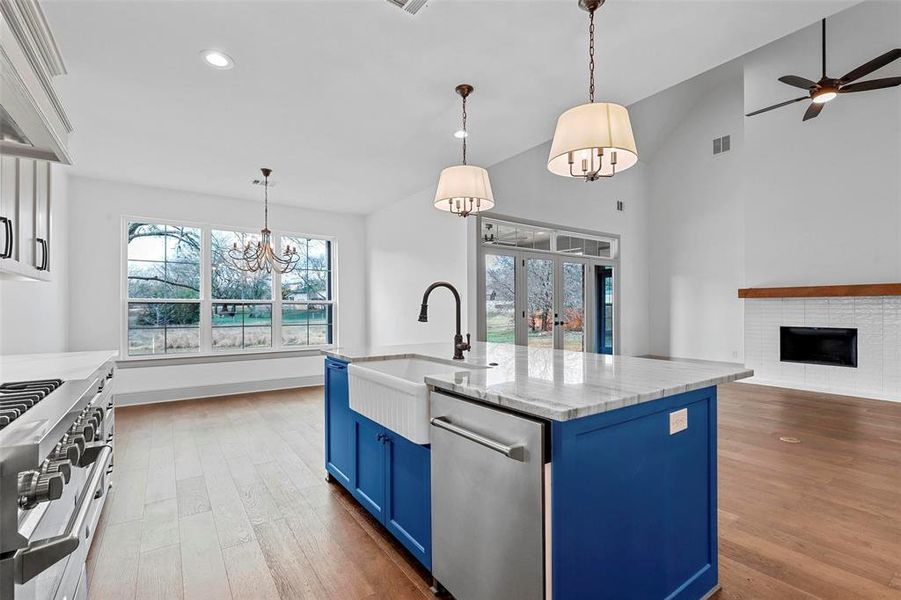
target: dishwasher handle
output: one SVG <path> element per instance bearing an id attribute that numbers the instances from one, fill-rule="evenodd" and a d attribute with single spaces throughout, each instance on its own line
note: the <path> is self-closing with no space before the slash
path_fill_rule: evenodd
<path id="1" fill-rule="evenodd" d="M 525 446 L 521 445 L 509 446 L 481 435 L 477 433 L 454 424 L 444 417 L 434 417 L 429 422 L 434 426 L 445 430 L 495 451 L 507 457 L 521 462 L 525 462 Z"/>

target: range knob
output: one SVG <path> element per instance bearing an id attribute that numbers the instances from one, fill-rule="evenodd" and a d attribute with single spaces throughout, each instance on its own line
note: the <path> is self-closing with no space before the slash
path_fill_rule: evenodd
<path id="1" fill-rule="evenodd" d="M 76 444 L 68 443 L 62 443 L 58 448 L 51 456 L 51 460 L 65 460 L 73 464 L 77 464 L 81 455 L 79 448 Z"/>
<path id="2" fill-rule="evenodd" d="M 71 463 L 66 459 L 61 460 L 52 460 L 48 462 L 43 472 L 52 474 L 55 473 L 62 475 L 65 484 L 70 481 L 71 473 Z"/>
<path id="3" fill-rule="evenodd" d="M 59 473 L 47 473 L 38 476 L 35 488 L 35 501 L 40 502 L 56 500 L 61 498 L 65 483 L 64 476 Z"/>
<path id="4" fill-rule="evenodd" d="M 25 509 L 30 509 L 42 502 L 56 500 L 61 497 L 65 483 L 63 475 L 59 473 L 41 473 L 37 471 L 27 471 L 19 474 L 18 483 L 19 506 Z"/>
<path id="5" fill-rule="evenodd" d="M 80 433 L 70 433 L 64 440 L 66 444 L 75 445 L 77 448 L 79 457 L 83 455 L 86 442 L 84 435 Z"/>
<path id="6" fill-rule="evenodd" d="M 73 434 L 79 434 L 83 436 L 85 440 L 90 441 L 95 438 L 96 424 L 91 420 L 84 421 L 80 420 L 68 430 Z"/>

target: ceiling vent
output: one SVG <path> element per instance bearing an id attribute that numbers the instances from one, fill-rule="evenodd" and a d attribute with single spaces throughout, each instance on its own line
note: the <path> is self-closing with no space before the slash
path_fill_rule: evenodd
<path id="1" fill-rule="evenodd" d="M 406 12 L 412 14 L 416 14 L 427 4 L 428 0 L 388 0 L 389 3 L 402 9 Z"/>

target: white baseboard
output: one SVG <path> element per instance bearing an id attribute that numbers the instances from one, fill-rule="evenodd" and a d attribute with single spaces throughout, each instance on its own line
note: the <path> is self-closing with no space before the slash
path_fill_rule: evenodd
<path id="1" fill-rule="evenodd" d="M 318 386 L 323 385 L 323 375 L 310 375 L 308 376 L 284 378 L 277 379 L 197 386 L 115 394 L 115 401 L 117 406 L 127 406 L 193 399 L 296 388 Z"/>

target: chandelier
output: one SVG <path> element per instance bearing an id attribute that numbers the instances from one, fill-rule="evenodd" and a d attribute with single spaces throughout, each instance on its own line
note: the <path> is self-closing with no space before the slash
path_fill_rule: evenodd
<path id="1" fill-rule="evenodd" d="M 462 164 L 446 168 L 441 172 L 433 207 L 463 217 L 489 210 L 495 206 L 487 169 L 467 164 L 467 140 L 468 136 L 466 104 L 467 98 L 474 90 L 470 84 L 460 84 L 455 89 L 456 93 L 462 97 L 462 129 L 454 135 L 462 139 Z"/>
<path id="2" fill-rule="evenodd" d="M 574 107 L 563 113 L 558 120 L 548 160 L 548 169 L 554 174 L 591 181 L 610 177 L 635 165 L 638 157 L 628 111 L 624 106 L 613 103 L 595 102 L 595 82 L 594 78 L 595 62 L 595 33 L 594 14 L 605 0 L 579 0 L 579 7 L 589 12 L 589 103 Z"/>
<path id="3" fill-rule="evenodd" d="M 271 232 L 268 227 L 268 194 L 269 180 L 272 170 L 268 168 L 262 168 L 264 192 L 264 225 L 259 242 L 249 241 L 241 248 L 236 241 L 228 252 L 228 257 L 236 269 L 246 272 L 257 272 L 265 270 L 266 274 L 275 271 L 283 274 L 293 271 L 299 262 L 300 257 L 295 246 L 286 245 L 282 256 L 277 255 L 272 245 L 271 238 Z"/>

